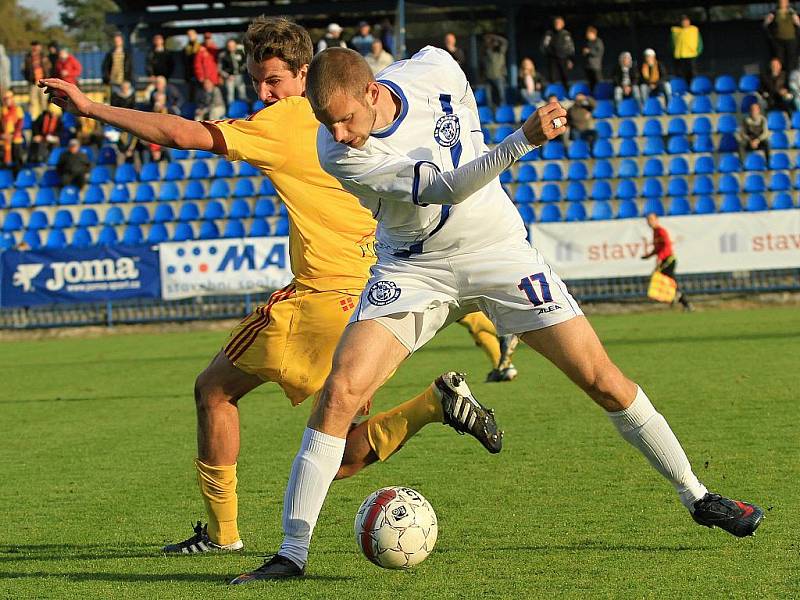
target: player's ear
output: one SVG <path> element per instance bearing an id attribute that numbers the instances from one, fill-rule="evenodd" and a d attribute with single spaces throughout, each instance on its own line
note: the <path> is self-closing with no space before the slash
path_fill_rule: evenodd
<path id="1" fill-rule="evenodd" d="M 300 66 L 298 70 L 298 76 L 301 80 L 305 82 L 307 76 L 308 70 L 308 64 L 303 64 L 305 65 Z"/>
<path id="2" fill-rule="evenodd" d="M 376 81 L 372 80 L 367 84 L 366 93 L 366 98 L 370 105 L 373 106 L 377 104 L 379 93 L 379 89 L 378 85 Z"/>

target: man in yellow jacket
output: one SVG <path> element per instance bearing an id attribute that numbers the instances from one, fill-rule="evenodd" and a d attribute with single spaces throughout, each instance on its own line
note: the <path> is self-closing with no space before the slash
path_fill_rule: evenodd
<path id="1" fill-rule="evenodd" d="M 676 74 L 683 77 L 689 84 L 695 75 L 695 61 L 703 50 L 703 44 L 701 35 L 697 26 L 691 24 L 690 18 L 685 14 L 681 16 L 680 25 L 671 27 L 671 41 L 676 69 Z"/>

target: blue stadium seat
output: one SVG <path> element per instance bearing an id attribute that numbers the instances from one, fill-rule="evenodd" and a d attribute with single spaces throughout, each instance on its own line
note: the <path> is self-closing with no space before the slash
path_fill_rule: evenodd
<path id="1" fill-rule="evenodd" d="M 105 246 L 113 245 L 118 242 L 118 238 L 115 227 L 106 225 L 102 228 L 99 234 L 98 239 L 98 245 Z"/>
<path id="2" fill-rule="evenodd" d="M 672 176 L 681 175 L 689 175 L 689 168 L 688 163 L 684 157 L 679 156 L 671 158 L 668 167 L 668 174 Z"/>
<path id="3" fill-rule="evenodd" d="M 586 211 L 584 206 L 582 202 L 572 202 L 567 206 L 565 218 L 566 222 L 578 222 L 586 220 Z"/>
<path id="4" fill-rule="evenodd" d="M 507 169 L 500 174 L 499 178 L 500 184 L 508 184 L 513 183 L 513 176 L 511 170 Z"/>
<path id="5" fill-rule="evenodd" d="M 535 222 L 535 214 L 533 208 L 528 204 L 520 204 L 516 206 L 519 215 L 525 223 L 531 223 Z"/>
<path id="6" fill-rule="evenodd" d="M 493 143 L 499 143 L 514 132 L 514 129 L 510 126 L 506 125 L 502 125 L 496 128 L 492 139 Z M 549 142 L 545 147 L 550 146 Z"/>
<path id="7" fill-rule="evenodd" d="M 62 249 L 66 247 L 67 243 L 66 237 L 64 233 L 61 229 L 52 229 L 48 234 L 45 243 L 45 248 L 56 249 Z"/>
<path id="8" fill-rule="evenodd" d="M 709 94 L 714 89 L 711 81 L 708 77 L 701 75 L 693 77 L 690 86 L 690 91 L 694 96 Z"/>
<path id="9" fill-rule="evenodd" d="M 759 76 L 756 74 L 747 74 L 741 76 L 739 80 L 738 87 L 739 92 L 746 93 L 751 93 L 759 91 L 760 83 Z"/>
<path id="10" fill-rule="evenodd" d="M 250 207 L 246 200 L 240 198 L 236 198 L 231 202 L 229 217 L 233 219 L 246 219 L 250 217 Z"/>
<path id="11" fill-rule="evenodd" d="M 673 95 L 670 99 L 667 106 L 667 115 L 685 115 L 688 113 L 688 109 L 685 100 L 679 96 Z"/>
<path id="12" fill-rule="evenodd" d="M 108 168 L 104 166 L 96 166 L 91 169 L 88 180 L 88 184 L 98 184 L 96 185 L 104 184 L 110 181 L 110 174 Z"/>
<path id="13" fill-rule="evenodd" d="M 743 167 L 745 171 L 764 171 L 767 167 L 766 160 L 762 154 L 755 152 L 751 152 L 746 155 Z"/>
<path id="14" fill-rule="evenodd" d="M 106 203 L 106 197 L 104 188 L 98 185 L 92 185 L 87 187 L 83 195 L 83 204 L 102 204 Z"/>
<path id="15" fill-rule="evenodd" d="M 206 197 L 205 183 L 197 179 L 188 181 L 184 189 L 183 198 L 185 200 L 200 200 Z"/>
<path id="16" fill-rule="evenodd" d="M 586 190 L 584 184 L 580 181 L 571 181 L 567 186 L 565 195 L 565 199 L 570 202 L 583 202 L 586 198 Z"/>
<path id="17" fill-rule="evenodd" d="M 595 108 L 593 112 L 593 116 L 597 119 L 605 119 L 610 118 L 614 116 L 614 106 L 613 101 L 606 99 L 597 100 Z"/>
<path id="18" fill-rule="evenodd" d="M 126 203 L 130 201 L 130 194 L 129 189 L 127 185 L 122 183 L 116 183 L 112 189 L 109 199 L 111 203 Z"/>
<path id="19" fill-rule="evenodd" d="M 690 152 L 690 144 L 688 138 L 685 136 L 680 135 L 670 137 L 668 141 L 667 150 L 667 154 L 685 154 Z"/>
<path id="20" fill-rule="evenodd" d="M 25 243 L 33 250 L 39 249 L 41 246 L 41 239 L 38 231 L 32 230 L 28 230 L 23 233 L 22 242 Z"/>
<path id="21" fill-rule="evenodd" d="M 545 205 L 541 210 L 539 217 L 539 222 L 557 222 L 562 220 L 562 217 L 560 209 L 557 205 L 551 205 Z"/>
<path id="22" fill-rule="evenodd" d="M 632 179 L 620 179 L 617 184 L 615 193 L 615 197 L 620 200 L 630 200 L 635 198 L 638 196 L 638 192 L 635 181 Z"/>
<path id="23" fill-rule="evenodd" d="M 137 245 L 143 243 L 143 234 L 141 228 L 138 224 L 130 224 L 123 229 L 123 234 L 121 242 L 124 245 Z M 138 209 L 143 207 L 134 207 Z"/>
<path id="24" fill-rule="evenodd" d="M 588 179 L 588 170 L 586 165 L 584 162 L 576 161 L 571 161 L 568 168 L 567 179 L 573 181 L 583 180 Z"/>
<path id="25" fill-rule="evenodd" d="M 744 182 L 743 191 L 746 193 L 761 193 L 767 190 L 763 175 L 755 173 L 747 175 Z"/>
<path id="26" fill-rule="evenodd" d="M 255 195 L 255 190 L 251 179 L 241 178 L 237 180 L 232 194 L 234 198 L 250 197 Z"/>
<path id="27" fill-rule="evenodd" d="M 172 240 L 175 241 L 184 241 L 191 240 L 195 239 L 195 233 L 193 228 L 190 223 L 186 222 L 181 222 L 176 225 L 173 235 Z"/>
<path id="28" fill-rule="evenodd" d="M 551 141 L 544 145 L 541 150 L 543 160 L 561 160 L 566 158 L 566 153 L 564 143 L 556 141 Z"/>
<path id="29" fill-rule="evenodd" d="M 183 222 L 190 221 L 198 220 L 200 218 L 200 214 L 198 206 L 195 202 L 187 201 L 182 204 L 178 216 L 178 220 Z"/>
<path id="30" fill-rule="evenodd" d="M 11 197 L 10 204 L 10 208 L 26 208 L 30 206 L 31 202 L 30 197 L 26 189 L 19 189 L 15 190 Z"/>
<path id="31" fill-rule="evenodd" d="M 795 111 L 792 113 L 791 120 L 791 125 L 792 129 L 796 129 L 794 130 L 800 129 L 800 111 Z"/>
<path id="32" fill-rule="evenodd" d="M 612 195 L 611 187 L 608 181 L 602 180 L 598 180 L 593 183 L 590 195 L 590 199 L 598 201 L 602 200 L 605 201 L 610 199 Z"/>
<path id="33" fill-rule="evenodd" d="M 116 168 L 114 176 L 114 182 L 118 184 L 131 183 L 137 181 L 137 174 L 133 164 L 128 163 L 124 163 Z"/>
<path id="34" fill-rule="evenodd" d="M 664 114 L 664 110 L 660 98 L 656 97 L 650 97 L 645 100 L 644 106 L 642 112 L 643 116 L 651 117 L 655 117 L 660 116 Z"/>
<path id="35" fill-rule="evenodd" d="M 652 198 L 654 197 L 659 198 L 663 196 L 663 187 L 660 180 L 656 178 L 649 178 L 645 180 L 642 192 L 642 196 L 645 198 Z"/>
<path id="36" fill-rule="evenodd" d="M 734 94 L 737 90 L 737 84 L 735 78 L 730 75 L 723 74 L 716 77 L 714 84 L 714 91 L 718 94 Z"/>
<path id="37" fill-rule="evenodd" d="M 707 117 L 697 117 L 692 126 L 692 134 L 697 135 L 710 135 L 712 132 L 711 120 Z"/>
<path id="38" fill-rule="evenodd" d="M 594 163 L 592 178 L 595 179 L 606 179 L 614 177 L 614 172 L 613 167 L 608 160 L 599 160 Z"/>
<path id="39" fill-rule="evenodd" d="M 136 192 L 134 198 L 134 202 L 151 202 L 155 200 L 155 193 L 153 188 L 150 183 L 141 183 L 136 187 Z"/>
<path id="40" fill-rule="evenodd" d="M 127 224 L 138 225 L 148 224 L 150 221 L 150 214 L 148 209 L 146 206 L 138 205 L 132 208 L 128 216 Z"/>
<path id="41" fill-rule="evenodd" d="M 664 144 L 662 138 L 654 137 L 645 138 L 645 145 L 643 153 L 644 156 L 653 156 L 660 155 L 664 153 Z"/>
<path id="42" fill-rule="evenodd" d="M 682 177 L 676 177 L 669 180 L 667 191 L 667 195 L 671 197 L 680 196 L 685 196 L 689 194 L 689 187 L 686 179 Z"/>
<path id="43" fill-rule="evenodd" d="M 559 83 L 549 83 L 545 88 L 544 92 L 543 97 L 546 98 L 552 95 L 556 96 L 558 100 L 564 100 L 566 97 L 566 91 L 563 85 Z"/>
<path id="44" fill-rule="evenodd" d="M 669 208 L 668 213 L 671 216 L 681 216 L 690 214 L 691 208 L 687 199 L 682 197 L 676 197 L 671 199 Z"/>
<path id="45" fill-rule="evenodd" d="M 738 194 L 740 190 L 740 185 L 738 179 L 734 176 L 730 174 L 724 174 L 720 176 L 718 183 L 717 191 L 722 194 Z"/>
<path id="46" fill-rule="evenodd" d="M 522 122 L 526 121 L 536 110 L 536 106 L 528 104 L 522 105 L 519 121 Z"/>
<path id="47" fill-rule="evenodd" d="M 735 194 L 731 193 L 732 194 L 725 194 L 722 199 L 720 207 L 720 212 L 726 213 L 727 212 L 740 212 L 743 208 L 739 196 Z"/>
<path id="48" fill-rule="evenodd" d="M 785 115 L 782 111 L 769 111 L 767 114 L 767 121 L 768 129 L 772 131 L 783 131 L 788 128 L 788 124 Z"/>
<path id="49" fill-rule="evenodd" d="M 649 158 L 644 165 L 643 172 L 643 176 L 648 177 L 658 177 L 662 176 L 664 172 L 664 168 L 662 160 L 659 158 Z"/>
<path id="50" fill-rule="evenodd" d="M 225 210 L 222 203 L 218 200 L 210 200 L 206 205 L 203 211 L 202 220 L 216 220 L 225 218 Z M 201 239 L 202 237 L 202 231 L 201 233 Z"/>
<path id="51" fill-rule="evenodd" d="M 639 102 L 634 98 L 627 98 L 622 100 L 618 104 L 616 114 L 620 117 L 634 117 L 639 116 L 640 112 Z"/>
<path id="52" fill-rule="evenodd" d="M 139 176 L 139 180 L 143 182 L 153 182 L 161 180 L 160 171 L 160 167 L 159 163 L 154 162 L 150 162 L 143 165 Z"/>
<path id="53" fill-rule="evenodd" d="M 208 195 L 208 199 L 227 199 L 230 195 L 230 190 L 229 185 L 227 181 L 223 179 L 219 179 L 212 181 Z"/>
<path id="54" fill-rule="evenodd" d="M 61 155 L 67 148 L 60 146 L 54 148 L 51 150 L 47 160 L 46 165 L 50 167 L 55 167 L 57 164 Z"/>
<path id="55" fill-rule="evenodd" d="M 643 135 L 646 137 L 650 137 L 654 136 L 659 137 L 663 136 L 663 129 L 661 123 L 658 119 L 653 118 L 646 121 L 643 128 Z"/>
<path id="56" fill-rule="evenodd" d="M 271 232 L 269 224 L 265 219 L 254 219 L 251 224 L 249 235 L 253 237 L 264 237 L 269 236 Z"/>
<path id="57" fill-rule="evenodd" d="M 103 146 L 100 150 L 97 162 L 98 165 L 116 165 L 117 157 L 117 153 L 114 147 L 110 146 Z"/>
<path id="58" fill-rule="evenodd" d="M 561 199 L 561 192 L 559 184 L 549 183 L 544 185 L 543 185 L 539 199 L 540 202 L 559 202 Z"/>
<path id="59" fill-rule="evenodd" d="M 153 218 L 153 223 L 161 223 L 173 221 L 175 219 L 173 210 L 171 205 L 166 203 L 161 203 L 156 206 Z"/>
<path id="60" fill-rule="evenodd" d="M 205 179 L 209 178 L 210 174 L 208 163 L 204 160 L 196 160 L 192 163 L 189 174 L 189 179 L 195 180 L 198 179 Z"/>
<path id="61" fill-rule="evenodd" d="M 789 158 L 787 154 L 783 152 L 774 152 L 770 154 L 769 166 L 769 170 L 787 170 L 791 169 L 791 164 Z"/>
<path id="62" fill-rule="evenodd" d="M 18 212 L 9 211 L 6 215 L 3 224 L 3 232 L 10 232 L 22 230 L 24 227 L 22 217 Z"/>
<path id="63" fill-rule="evenodd" d="M 617 136 L 623 138 L 631 138 L 639 136 L 638 128 L 635 122 L 631 119 L 625 119 L 620 122 L 618 127 Z"/>
<path id="64" fill-rule="evenodd" d="M 718 169 L 719 173 L 733 173 L 742 171 L 742 166 L 738 156 L 731 154 L 721 156 Z"/>
<path id="65" fill-rule="evenodd" d="M 731 133 L 732 134 L 721 134 L 720 137 L 718 149 L 718 152 L 723 153 L 730 153 L 737 152 L 739 148 L 738 143 L 735 138 L 735 135 Z"/>
<path id="66" fill-rule="evenodd" d="M 688 129 L 687 124 L 685 118 L 681 117 L 674 117 L 669 120 L 667 130 L 667 134 L 671 136 L 674 135 L 685 135 L 688 133 Z"/>
<path id="67" fill-rule="evenodd" d="M 0 172 L 0 189 L 7 189 L 13 186 L 14 180 L 14 176 L 12 170 L 2 169 Z"/>
<path id="68" fill-rule="evenodd" d="M 617 177 L 622 178 L 634 178 L 639 176 L 639 168 L 636 160 L 630 158 L 626 158 L 620 161 L 618 169 Z"/>
<path id="69" fill-rule="evenodd" d="M 233 163 L 224 159 L 218 161 L 214 170 L 214 178 L 231 178 L 235 177 L 235 169 Z"/>
<path id="70" fill-rule="evenodd" d="M 6 250 L 14 248 L 16 245 L 16 241 L 15 237 L 13 233 L 5 233 L 0 236 L 0 250 Z"/>
<path id="71" fill-rule="evenodd" d="M 200 224 L 199 239 L 204 240 L 211 239 L 215 239 L 219 238 L 219 231 L 217 225 L 212 221 L 205 221 Z"/>
<path id="72" fill-rule="evenodd" d="M 741 113 L 748 113 L 751 105 L 754 104 L 759 103 L 759 97 L 755 94 L 748 94 L 742 98 L 741 105 Z"/>
<path id="73" fill-rule="evenodd" d="M 720 115 L 717 124 L 717 133 L 733 133 L 736 131 L 738 124 L 735 116 L 728 114 L 723 114 L 725 115 Z"/>
<path id="74" fill-rule="evenodd" d="M 651 214 L 652 213 L 658 216 L 664 216 L 664 207 L 661 199 L 657 198 L 647 198 L 645 201 L 642 212 L 643 215 Z"/>
<path id="75" fill-rule="evenodd" d="M 91 233 L 87 228 L 79 227 L 74 230 L 71 242 L 71 246 L 78 248 L 88 248 L 94 244 Z"/>
<path id="76" fill-rule="evenodd" d="M 515 203 L 530 203 L 535 201 L 535 195 L 533 189 L 530 185 L 524 184 L 518 186 L 515 192 L 513 199 Z"/>
<path id="77" fill-rule="evenodd" d="M 181 149 L 171 149 L 170 153 L 172 161 L 181 161 L 190 159 L 191 154 L 189 150 Z"/>
<path id="78" fill-rule="evenodd" d="M 163 223 L 158 223 L 153 225 L 150 229 L 148 233 L 147 239 L 147 243 L 156 244 L 168 241 L 169 238 L 167 229 Z"/>
<path id="79" fill-rule="evenodd" d="M 607 81 L 601 81 L 596 84 L 594 90 L 594 96 L 598 101 L 603 100 L 609 100 L 613 97 L 614 87 L 613 82 Z"/>
<path id="80" fill-rule="evenodd" d="M 791 181 L 788 174 L 781 172 L 773 172 L 769 181 L 769 190 L 773 192 L 788 191 L 791 189 Z"/>
<path id="81" fill-rule="evenodd" d="M 32 230 L 38 230 L 45 229 L 49 227 L 49 221 L 47 213 L 41 210 L 34 210 L 30 214 L 28 222 L 27 229 Z"/>
<path id="82" fill-rule="evenodd" d="M 716 99 L 715 108 L 714 106 L 715 112 L 722 114 L 732 114 L 737 112 L 737 107 L 735 98 L 731 95 L 718 95 Z"/>
<path id="83" fill-rule="evenodd" d="M 59 205 L 77 205 L 79 202 L 79 192 L 77 187 L 71 185 L 63 187 L 59 195 L 58 202 Z"/>
<path id="84" fill-rule="evenodd" d="M 581 160 L 590 158 L 591 156 L 589 144 L 583 140 L 578 139 L 571 142 L 567 150 L 567 157 L 572 160 Z"/>
<path id="85" fill-rule="evenodd" d="M 611 206 L 607 201 L 602 200 L 593 202 L 590 218 L 592 220 L 605 220 L 612 219 L 613 217 Z"/>
<path id="86" fill-rule="evenodd" d="M 599 139 L 594 142 L 592 153 L 595 159 L 602 159 L 611 158 L 613 155 L 613 148 L 611 144 L 608 140 L 604 139 Z"/>
<path id="87" fill-rule="evenodd" d="M 181 106 L 180 114 L 184 118 L 190 120 L 194 120 L 197 109 L 197 104 L 190 102 L 184 102 Z"/>
<path id="88" fill-rule="evenodd" d="M 179 199 L 180 195 L 180 191 L 178 185 L 174 181 L 170 181 L 162 184 L 159 191 L 158 198 L 161 201 L 174 201 Z"/>
<path id="89" fill-rule="evenodd" d="M 17 173 L 14 184 L 15 187 L 21 189 L 33 187 L 37 185 L 36 172 L 29 168 L 24 168 Z"/>
<path id="90" fill-rule="evenodd" d="M 597 120 L 595 124 L 595 129 L 597 133 L 598 138 L 603 139 L 609 139 L 613 137 L 613 130 L 610 122 L 601 120 Z"/>
<path id="91" fill-rule="evenodd" d="M 61 185 L 60 178 L 56 170 L 54 169 L 46 169 L 43 174 L 39 182 L 40 188 L 57 187 Z"/>
<path id="92" fill-rule="evenodd" d="M 253 214 L 255 218 L 270 217 L 275 214 L 275 205 L 272 199 L 268 198 L 260 198 L 256 203 Z"/>
<path id="93" fill-rule="evenodd" d="M 705 95 L 695 96 L 692 101 L 690 107 L 690 112 L 693 114 L 709 114 L 713 112 L 713 107 L 709 96 Z"/>
<path id="94" fill-rule="evenodd" d="M 764 211 L 768 209 L 768 205 L 766 200 L 763 194 L 757 193 L 753 193 L 755 194 L 750 194 L 747 198 L 745 206 L 745 210 L 749 212 L 756 211 Z"/>
<path id="95" fill-rule="evenodd" d="M 542 181 L 559 181 L 563 180 L 563 173 L 561 168 L 559 164 L 555 163 L 547 163 L 544 168 L 542 176 Z"/>
<path id="96" fill-rule="evenodd" d="M 711 135 L 695 135 L 693 141 L 692 148 L 693 152 L 698 153 L 707 153 L 714 152 L 714 148 L 713 141 Z"/>
<path id="97" fill-rule="evenodd" d="M 540 158 L 540 148 L 534 148 L 521 157 L 518 162 L 529 162 L 537 160 Z"/>
<path id="98" fill-rule="evenodd" d="M 787 135 L 782 131 L 776 131 L 771 134 L 769 138 L 769 144 L 771 150 L 784 150 L 789 149 L 789 143 Z"/>
<path id="99" fill-rule="evenodd" d="M 583 81 L 579 81 L 572 84 L 569 89 L 568 93 L 568 97 L 574 100 L 578 94 L 583 94 L 587 96 L 592 95 L 591 89 L 587 83 Z"/>
<path id="100" fill-rule="evenodd" d="M 624 200 L 619 204 L 617 213 L 616 218 L 621 219 L 638 217 L 638 208 L 635 202 L 631 200 Z"/>
<path id="101" fill-rule="evenodd" d="M 494 113 L 490 107 L 483 105 L 478 107 L 478 113 L 479 119 L 482 124 L 490 124 L 494 122 Z"/>
<path id="102" fill-rule="evenodd" d="M 716 212 L 716 206 L 712 197 L 707 195 L 705 195 L 697 198 L 694 209 L 694 214 L 710 214 Z"/>
<path id="103" fill-rule="evenodd" d="M 279 216 L 288 216 L 288 210 L 284 202 L 278 201 L 277 205 L 278 213 Z"/>
<path id="104" fill-rule="evenodd" d="M 486 105 L 487 101 L 487 96 L 486 89 L 482 87 L 479 87 L 475 89 L 474 88 L 473 93 L 475 98 L 476 104 L 480 107 Z"/>
<path id="105" fill-rule="evenodd" d="M 249 105 L 246 101 L 242 100 L 234 100 L 229 106 L 226 112 L 227 116 L 231 119 L 240 119 L 248 116 L 250 109 Z"/>
<path id="106" fill-rule="evenodd" d="M 69 210 L 63 209 L 59 209 L 55 214 L 52 227 L 60 229 L 69 228 L 73 227 L 73 219 L 72 214 Z"/>
<path id="107" fill-rule="evenodd" d="M 714 193 L 714 187 L 712 178 L 708 175 L 700 175 L 695 177 L 692 187 L 692 195 L 709 195 Z"/>
<path id="108" fill-rule="evenodd" d="M 185 179 L 185 173 L 182 164 L 175 162 L 170 162 L 167 166 L 163 179 L 166 181 L 181 181 Z"/>
<path id="109" fill-rule="evenodd" d="M 216 155 L 210 151 L 206 150 L 196 150 L 194 153 L 194 158 L 201 160 L 212 159 L 216 157 Z"/>
<path id="110" fill-rule="evenodd" d="M 499 124 L 512 124 L 516 123 L 516 118 L 513 106 L 507 105 L 501 105 L 496 109 L 494 117 L 494 121 Z"/>
<path id="111" fill-rule="evenodd" d="M 523 164 L 519 169 L 517 176 L 516 181 L 520 183 L 528 183 L 537 181 L 538 177 L 535 168 L 531 165 L 527 164 Z"/>
<path id="112" fill-rule="evenodd" d="M 114 226 L 123 224 L 125 222 L 125 218 L 123 212 L 121 208 L 117 206 L 111 206 L 107 211 L 105 215 L 103 220 L 103 224 L 107 226 Z"/>
<path id="113" fill-rule="evenodd" d="M 790 209 L 794 207 L 792 199 L 791 194 L 784 192 L 777 194 L 773 197 L 772 205 L 771 208 L 775 210 L 783 210 Z"/>
<path id="114" fill-rule="evenodd" d="M 245 230 L 242 222 L 238 220 L 233 219 L 226 222 L 223 237 L 228 238 L 238 238 L 245 237 Z"/>
<path id="115" fill-rule="evenodd" d="M 716 170 L 713 158 L 707 155 L 696 157 L 694 167 L 694 175 L 706 175 L 713 174 Z"/>

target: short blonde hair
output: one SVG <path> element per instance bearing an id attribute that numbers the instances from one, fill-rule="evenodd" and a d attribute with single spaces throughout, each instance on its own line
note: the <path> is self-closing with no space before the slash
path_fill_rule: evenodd
<path id="1" fill-rule="evenodd" d="M 310 36 L 305 28 L 283 17 L 266 17 L 262 15 L 254 19 L 250 24 L 244 37 L 244 46 L 246 55 L 250 56 L 255 63 L 260 63 L 271 58 L 276 57 L 285 62 L 292 73 L 296 77 L 302 66 L 309 64 L 313 54 L 313 46 Z"/>
<path id="2" fill-rule="evenodd" d="M 310 63 L 306 83 L 306 95 L 314 110 L 322 110 L 326 108 L 333 94 L 340 90 L 362 102 L 364 94 L 369 83 L 375 81 L 372 71 L 363 57 L 356 51 L 349 49 L 334 47 L 318 53 Z"/>

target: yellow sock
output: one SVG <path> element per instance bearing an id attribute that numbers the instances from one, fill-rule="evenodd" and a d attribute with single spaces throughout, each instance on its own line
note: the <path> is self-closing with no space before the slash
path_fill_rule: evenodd
<path id="1" fill-rule="evenodd" d="M 462 325 L 467 328 L 476 345 L 482 348 L 490 360 L 493 368 L 497 368 L 500 360 L 501 351 L 495 328 L 491 321 L 481 312 L 474 312 L 467 315 L 458 321 Z"/>
<path id="2" fill-rule="evenodd" d="M 216 544 L 223 545 L 234 543 L 240 539 L 237 522 L 238 508 L 236 464 L 227 466 L 209 466 L 195 458 L 199 486 L 205 505 L 209 520 L 208 525 L 209 538 Z"/>
<path id="3" fill-rule="evenodd" d="M 385 461 L 426 424 L 436 422 L 442 423 L 444 418 L 440 396 L 434 385 L 431 385 L 420 395 L 388 411 L 376 415 L 367 421 L 367 435 L 371 446 L 380 460 Z"/>

